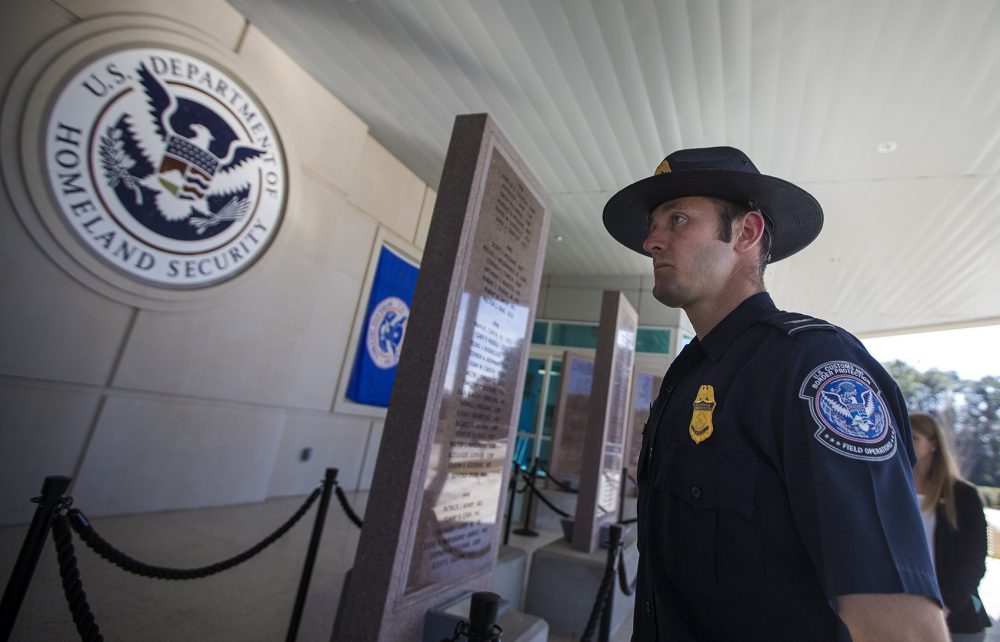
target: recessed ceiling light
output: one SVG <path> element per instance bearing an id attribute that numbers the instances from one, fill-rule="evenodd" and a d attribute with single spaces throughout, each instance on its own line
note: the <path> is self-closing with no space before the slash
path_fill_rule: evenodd
<path id="1" fill-rule="evenodd" d="M 556 235 L 553 239 L 557 242 L 561 242 L 564 240 L 562 235 Z"/>
<path id="2" fill-rule="evenodd" d="M 896 150 L 898 147 L 897 143 L 893 141 L 884 141 L 877 146 L 878 153 L 886 154 L 890 153 Z"/>

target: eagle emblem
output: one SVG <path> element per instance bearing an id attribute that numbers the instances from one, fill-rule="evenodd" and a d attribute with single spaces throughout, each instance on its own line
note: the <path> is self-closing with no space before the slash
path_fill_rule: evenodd
<path id="1" fill-rule="evenodd" d="M 864 439 L 876 439 L 885 431 L 886 425 L 884 411 L 873 390 L 856 380 L 845 378 L 836 381 L 831 385 L 820 390 L 819 399 L 821 414 L 841 432 L 849 436 Z"/>
<path id="2" fill-rule="evenodd" d="M 106 182 L 115 192 L 124 207 L 141 223 L 155 232 L 177 240 L 212 236 L 244 218 L 251 209 L 251 181 L 260 182 L 260 162 L 266 150 L 243 141 L 226 120 L 210 108 L 189 98 L 177 98 L 141 63 L 136 71 L 149 111 L 144 114 L 125 113 L 100 136 L 99 155 Z"/>
<path id="3" fill-rule="evenodd" d="M 262 257 L 278 234 L 286 206 L 287 172 L 282 143 L 265 107 L 241 81 L 209 61 L 170 48 L 110 47 L 63 81 L 48 112 L 45 129 L 45 152 L 48 186 L 58 208 L 52 213 L 72 230 L 72 236 L 60 241 L 73 255 L 80 244 L 89 250 L 80 261 L 100 279 L 110 278 L 115 288 L 132 288 L 143 297 L 150 293 L 149 286 L 178 290 L 206 288 L 237 276 Z M 127 277 L 126 281 L 106 272 L 108 267 Z"/>
<path id="4" fill-rule="evenodd" d="M 716 404 L 713 385 L 701 385 L 694 401 L 692 417 L 689 426 L 689 435 L 696 444 L 708 439 L 714 433 L 713 414 Z"/>
<path id="5" fill-rule="evenodd" d="M 803 380 L 799 396 L 809 402 L 810 413 L 818 426 L 815 436 L 820 443 L 836 452 L 855 459 L 884 460 L 892 456 L 896 449 L 896 435 L 885 403 L 877 386 L 867 371 L 856 364 L 845 361 L 832 361 L 817 367 Z"/>
<path id="6" fill-rule="evenodd" d="M 409 314 L 409 306 L 399 297 L 391 296 L 385 298 L 376 305 L 369 318 L 368 331 L 366 342 L 366 347 L 372 361 L 378 368 L 385 369 L 394 367 L 398 364 L 405 334 L 406 326 Z"/>

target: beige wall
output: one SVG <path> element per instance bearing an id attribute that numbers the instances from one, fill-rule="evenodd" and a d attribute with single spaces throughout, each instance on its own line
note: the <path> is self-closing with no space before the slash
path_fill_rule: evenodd
<path id="1" fill-rule="evenodd" d="M 288 155 L 289 207 L 277 240 L 259 264 L 236 278 L 240 283 L 210 300 L 175 307 L 128 304 L 99 293 L 49 258 L 19 221 L 6 185 L 0 188 L 0 365 L 0 524 L 29 520 L 44 476 L 73 475 L 76 505 L 94 515 L 181 508 L 262 500 L 270 496 L 308 493 L 322 478 L 325 467 L 339 467 L 342 487 L 367 487 L 382 427 L 380 418 L 333 412 L 344 360 L 353 354 L 352 329 L 377 235 L 391 236 L 419 251 L 426 235 L 435 193 L 368 135 L 367 126 L 224 1 L 182 0 L 168 4 L 133 0 L 6 0 L 0 4 L 0 79 L 5 93 L 21 64 L 42 42 L 79 21 L 115 17 L 125 22 L 167 18 L 184 32 L 204 41 L 206 53 L 222 50 L 242 62 L 242 80 L 268 109 Z M 305 448 L 311 448 L 312 460 L 299 461 Z M 8 136 L 0 145 L 16 145 Z"/>
<path id="2" fill-rule="evenodd" d="M 4 96 L 22 65 L 44 43 L 82 21 L 109 20 L 182 32 L 203 43 L 207 57 L 220 51 L 240 62 L 240 78 L 269 112 L 288 156 L 289 205 L 279 236 L 264 258 L 209 300 L 150 306 L 111 297 L 48 256 L 15 213 L 13 191 L 0 182 L 0 431 L 0 524 L 26 522 L 45 475 L 72 475 L 76 504 L 92 515 L 184 508 L 262 500 L 271 496 L 308 493 L 322 478 L 325 467 L 338 467 L 343 488 L 368 488 L 382 431 L 381 416 L 338 399 L 354 348 L 359 306 L 365 303 L 368 272 L 379 239 L 392 238 L 418 254 L 425 242 L 436 194 L 368 135 L 367 126 L 223 0 L 180 0 L 167 4 L 144 0 L 5 0 L 0 3 L 0 80 Z M 543 279 L 538 318 L 597 322 L 603 289 L 622 289 L 639 312 L 639 324 L 688 329 L 687 319 L 651 299 L 649 278 L 550 277 Z M 4 148 L 18 144 L 15 136 L 0 137 Z M 313 458 L 300 462 L 300 453 L 309 448 Z"/>

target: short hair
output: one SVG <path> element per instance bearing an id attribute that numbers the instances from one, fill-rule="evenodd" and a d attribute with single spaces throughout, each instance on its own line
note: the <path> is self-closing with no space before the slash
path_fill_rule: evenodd
<path id="1" fill-rule="evenodd" d="M 751 211 L 760 211 L 765 223 L 760 245 L 758 269 L 759 276 L 763 277 L 766 266 L 770 260 L 773 235 L 773 221 L 752 201 L 740 203 L 719 198 L 713 198 L 717 206 L 717 212 L 719 216 L 719 240 L 726 242 L 731 241 L 733 221 Z"/>

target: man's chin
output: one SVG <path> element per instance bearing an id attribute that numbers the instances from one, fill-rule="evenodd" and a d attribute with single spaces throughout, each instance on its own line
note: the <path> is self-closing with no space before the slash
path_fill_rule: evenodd
<path id="1" fill-rule="evenodd" d="M 676 292 L 664 289 L 661 289 L 654 286 L 652 293 L 655 299 L 665 306 L 673 308 L 682 308 L 684 304 L 684 299 Z"/>

